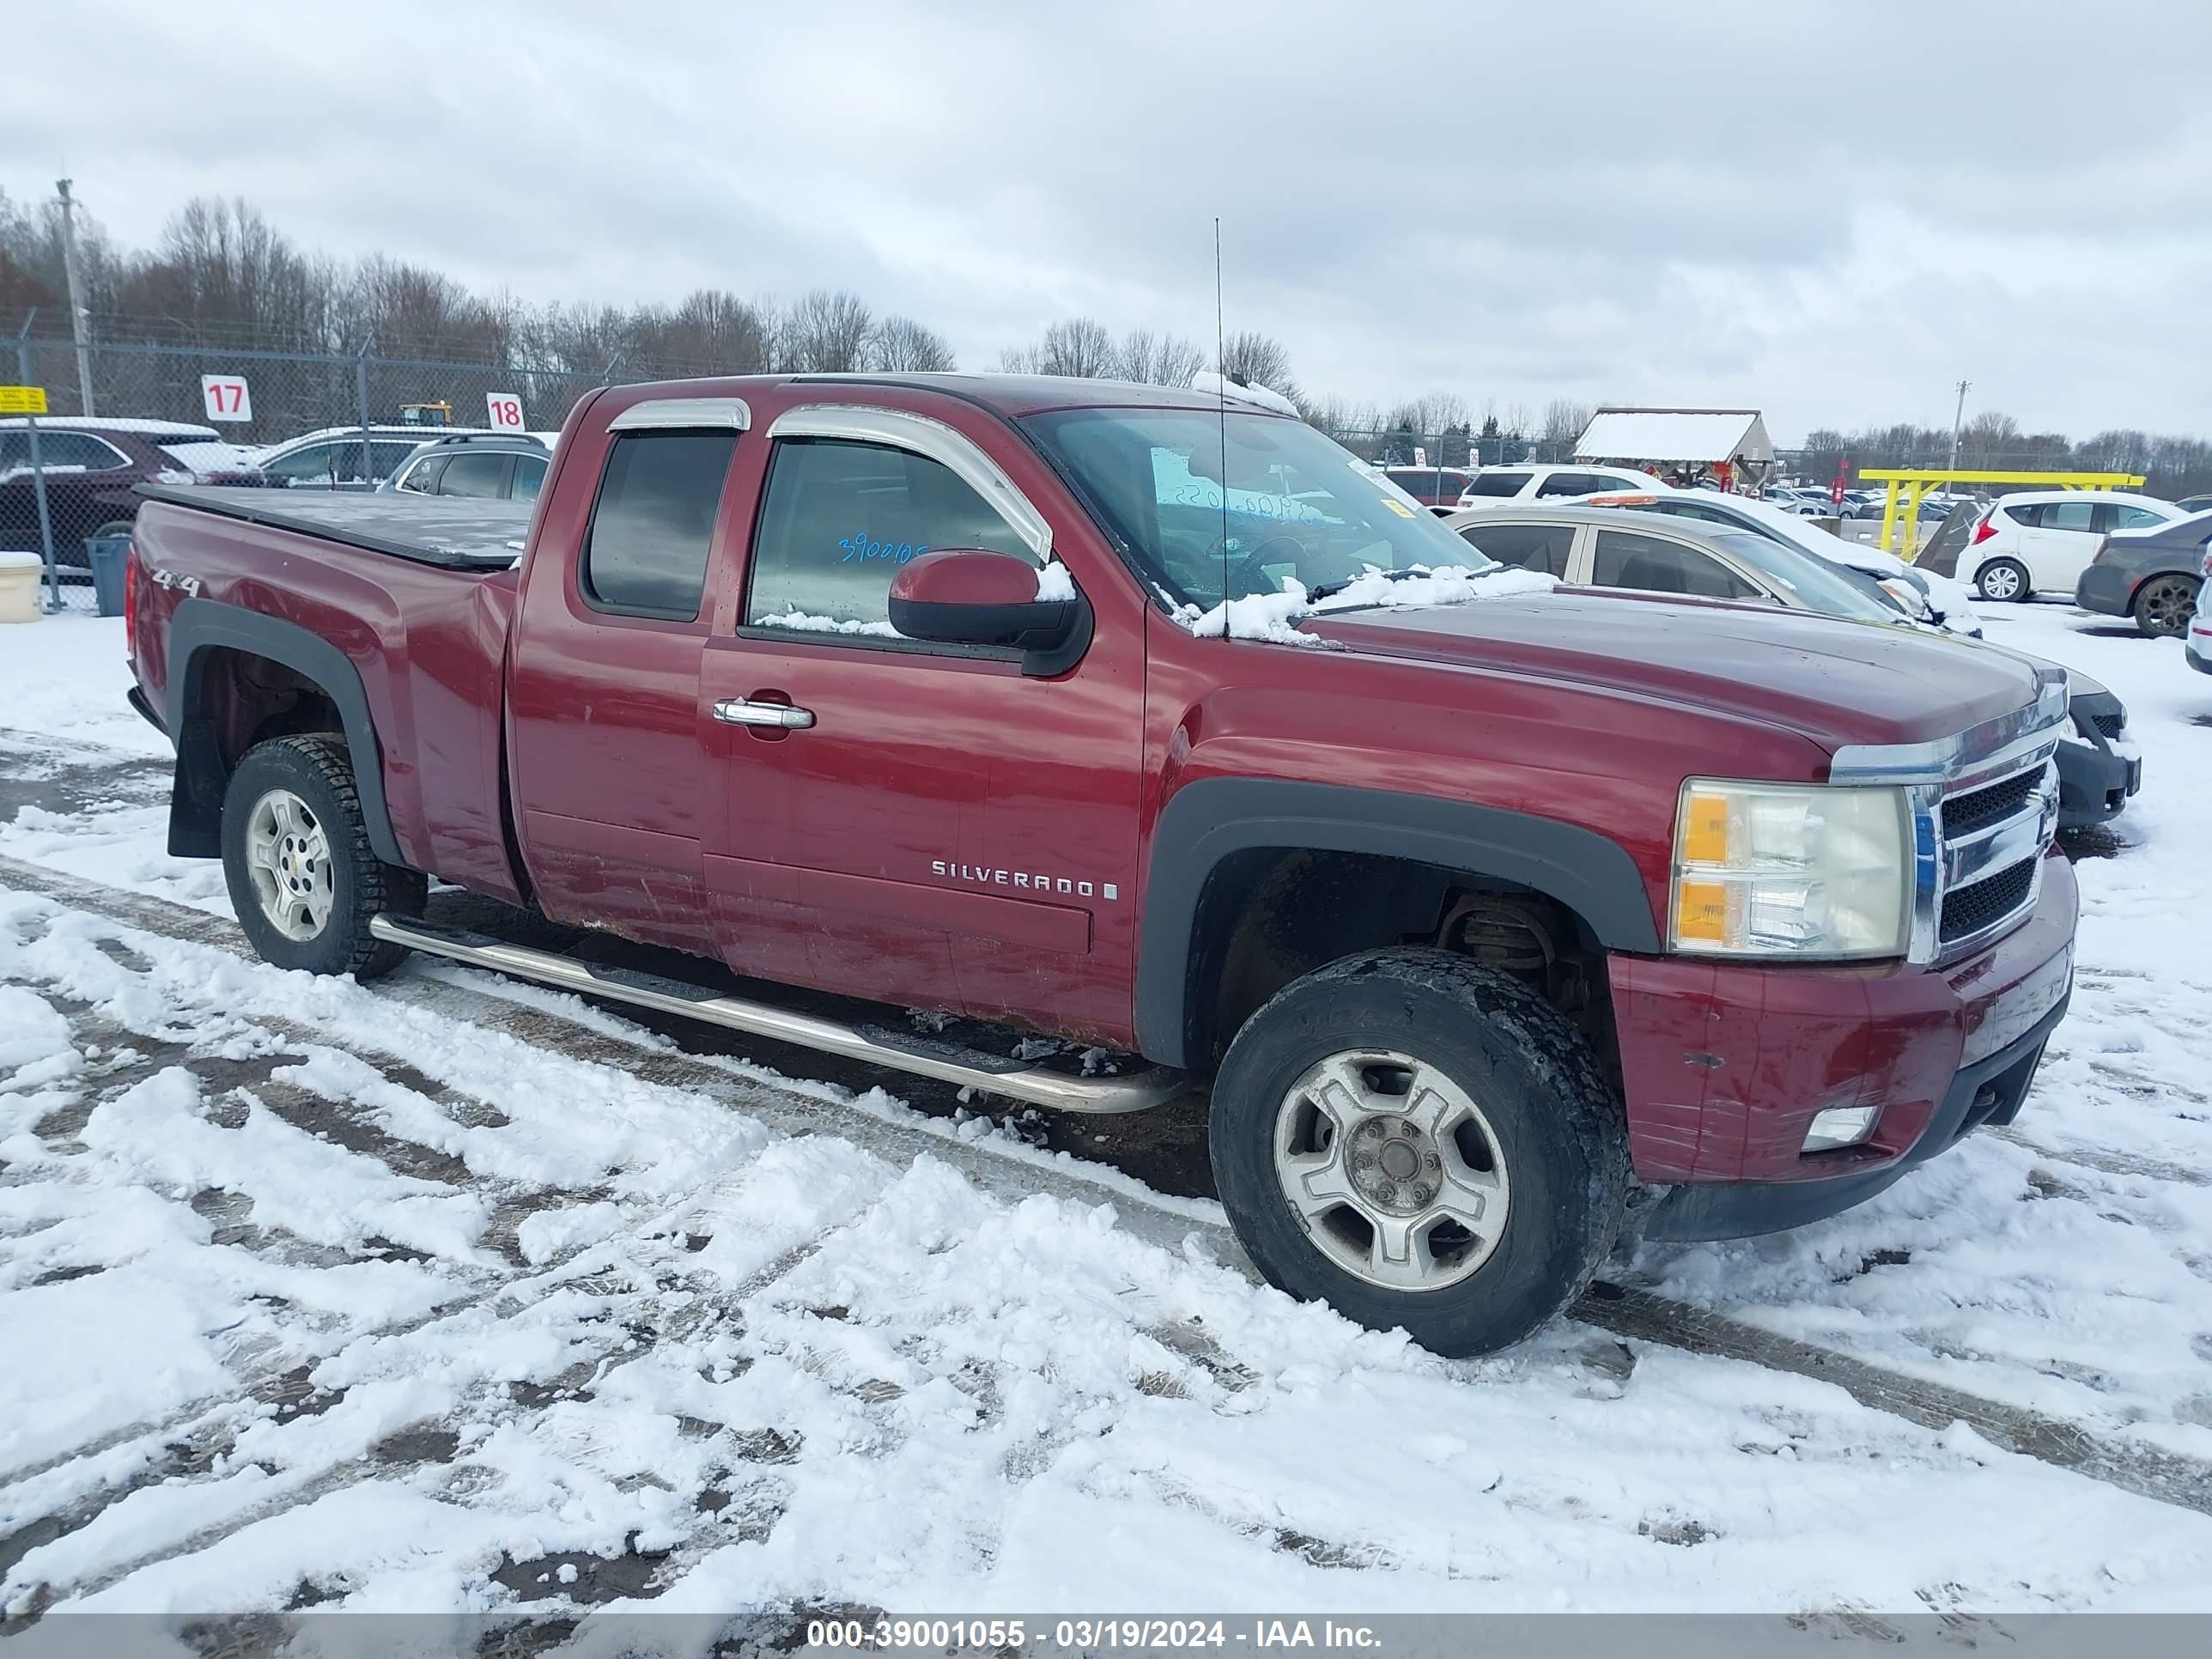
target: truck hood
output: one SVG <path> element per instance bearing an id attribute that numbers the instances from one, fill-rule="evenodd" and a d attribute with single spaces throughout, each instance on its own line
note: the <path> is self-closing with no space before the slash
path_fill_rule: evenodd
<path id="1" fill-rule="evenodd" d="M 1303 629 L 1354 652 L 1607 688 L 1678 705 L 1697 707 L 1792 731 L 1831 750 L 1842 744 L 1911 743 L 1948 736 L 2035 702 L 2037 673 L 2027 659 L 1996 647 L 1913 629 L 1847 622 L 1771 607 L 1684 602 L 1609 591 L 1602 594 L 1563 588 L 1550 593 L 1410 609 L 1338 611 L 1308 619 Z"/>

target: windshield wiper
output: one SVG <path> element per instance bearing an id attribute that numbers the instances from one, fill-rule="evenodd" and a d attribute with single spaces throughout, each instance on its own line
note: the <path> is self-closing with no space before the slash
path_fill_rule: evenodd
<path id="1" fill-rule="evenodd" d="M 1402 567 L 1386 570 L 1367 569 L 1357 576 L 1323 584 L 1307 591 L 1308 603 L 1316 602 L 1335 595 L 1347 589 L 1356 582 L 1376 576 L 1391 580 L 1401 580 L 1434 574 L 1430 567 Z"/>

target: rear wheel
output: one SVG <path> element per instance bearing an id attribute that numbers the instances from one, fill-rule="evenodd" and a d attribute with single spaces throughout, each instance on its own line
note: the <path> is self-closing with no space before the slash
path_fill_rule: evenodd
<path id="1" fill-rule="evenodd" d="M 2185 575 L 2170 574 L 2151 579 L 2138 590 L 2131 611 L 2139 631 L 2150 637 L 2178 637 L 2186 633 L 2197 597 L 2198 581 Z"/>
<path id="2" fill-rule="evenodd" d="M 369 933 L 369 921 L 379 913 L 416 914 L 424 902 L 427 883 L 422 874 L 382 863 L 370 846 L 344 739 L 334 734 L 306 734 L 272 738 L 249 750 L 233 775 L 225 795 L 221 836 L 227 885 L 241 927 L 263 958 L 281 968 L 333 975 L 352 972 L 365 979 L 387 971 L 406 955 L 404 947 L 377 940 Z"/>
<path id="3" fill-rule="evenodd" d="M 2032 592 L 2029 573 L 2022 564 L 2010 558 L 1998 558 L 1985 563 L 1978 574 L 1976 583 L 1977 592 L 1986 600 L 2005 602 L 2025 600 Z"/>
<path id="4" fill-rule="evenodd" d="M 1629 1179 L 1623 1118 L 1584 1042 L 1563 1017 L 1514 979 L 1459 957 L 1432 950 L 1403 950 L 1346 959 L 1291 983 L 1250 1018 L 1233 1042 L 1213 1088 L 1210 1139 L 1218 1190 L 1242 1244 L 1270 1283 L 1376 1328 L 1403 1328 L 1425 1346 L 1449 1356 L 1487 1352 L 1523 1339 L 1559 1311 L 1589 1281 L 1618 1233 Z"/>

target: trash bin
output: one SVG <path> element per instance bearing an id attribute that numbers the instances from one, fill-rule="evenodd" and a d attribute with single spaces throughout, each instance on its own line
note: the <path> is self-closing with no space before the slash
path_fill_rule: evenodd
<path id="1" fill-rule="evenodd" d="M 38 555 L 27 552 L 0 550 L 0 624 L 40 621 L 39 586 L 43 571 L 43 562 Z"/>
<path id="2" fill-rule="evenodd" d="M 131 545 L 130 537 L 87 537 L 85 543 L 90 562 L 99 616 L 113 617 L 121 615 L 125 608 L 125 569 Z"/>

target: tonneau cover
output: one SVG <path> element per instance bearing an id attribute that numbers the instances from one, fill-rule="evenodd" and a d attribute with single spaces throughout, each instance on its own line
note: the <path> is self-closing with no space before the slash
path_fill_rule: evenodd
<path id="1" fill-rule="evenodd" d="M 532 503 L 477 498 L 297 489 L 147 484 L 137 485 L 137 493 L 151 498 L 253 523 L 307 533 L 422 563 L 453 568 L 494 569 L 509 568 L 521 556 Z"/>

